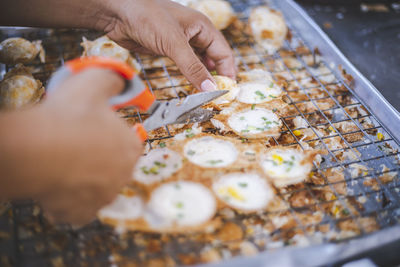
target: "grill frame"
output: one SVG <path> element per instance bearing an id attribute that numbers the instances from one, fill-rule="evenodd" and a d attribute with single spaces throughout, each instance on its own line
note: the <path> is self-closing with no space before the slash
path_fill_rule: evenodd
<path id="1" fill-rule="evenodd" d="M 321 174 L 328 169 L 338 167 L 344 169 L 351 164 L 360 163 L 369 166 L 368 162 L 382 159 L 390 165 L 394 165 L 389 158 L 400 156 L 398 151 L 394 154 L 387 154 L 383 151 L 380 155 L 365 159 L 363 155 L 358 156 L 357 149 L 371 144 L 376 151 L 380 152 L 379 143 L 391 142 L 399 146 L 398 140 L 400 136 L 395 123 L 388 124 L 388 119 L 400 122 L 400 116 L 380 94 L 346 59 L 323 32 L 297 4 L 290 0 L 280 1 L 275 0 L 270 3 L 282 11 L 293 34 L 293 38 L 299 42 L 303 42 L 310 51 L 314 51 L 308 35 L 312 36 L 312 44 L 316 43 L 323 56 L 322 63 L 334 74 L 339 84 L 344 85 L 357 101 L 349 106 L 362 105 L 366 107 L 372 120 L 378 124 L 367 130 L 358 122 L 359 118 L 354 119 L 337 100 L 338 95 L 332 95 L 320 78 L 312 74 L 309 67 L 300 55 L 296 53 L 296 57 L 311 76 L 328 95 L 327 99 L 335 101 L 336 106 L 327 110 L 321 109 L 316 101 L 324 99 L 314 99 L 307 92 L 310 88 L 304 88 L 295 76 L 292 70 L 284 63 L 284 68 L 291 76 L 293 82 L 297 82 L 307 97 L 307 102 L 311 102 L 324 117 L 328 124 L 336 131 L 337 135 L 328 137 L 320 135 L 313 130 L 318 137 L 314 140 L 322 143 L 329 154 L 339 164 L 322 167 L 314 165 L 315 169 Z M 400 204 L 383 209 L 376 203 L 376 209 L 359 215 L 354 214 L 349 207 L 351 219 L 356 221 L 361 233 L 355 240 L 342 239 L 340 244 L 326 244 L 309 247 L 305 249 L 293 248 L 287 248 L 279 250 L 280 257 L 294 257 L 299 260 L 300 255 L 304 253 L 300 260 L 309 260 L 314 259 L 320 264 L 325 264 L 333 262 L 367 250 L 367 242 L 369 250 L 373 246 L 377 247 L 394 240 L 400 238 L 398 234 L 399 226 L 388 227 L 373 234 L 368 234 L 358 219 L 377 213 L 377 218 L 383 221 L 394 216 L 383 213 L 400 210 Z M 26 264 L 19 246 L 27 240 L 22 239 L 19 227 L 29 215 L 36 212 L 34 203 L 30 201 L 15 202 L 7 210 L 12 213 L 11 222 L 5 223 L 0 211 L 0 229 L 9 228 L 13 237 L 9 244 L 4 245 L 0 239 L 0 256 L 5 255 L 2 251 L 12 251 L 12 255 L 8 255 L 14 261 L 17 266 Z M 395 178 L 395 182 L 390 186 L 381 183 L 379 176 L 383 173 L 375 168 L 369 168 L 372 173 L 338 182 L 357 181 L 357 185 L 360 189 L 359 196 L 384 196 L 392 202 L 400 203 L 400 197 L 397 193 L 399 178 Z M 51 229 L 32 239 L 42 239 L 44 248 L 51 260 L 52 256 L 52 235 L 58 235 L 60 231 L 66 233 L 71 237 L 68 242 L 78 241 L 80 236 L 100 235 L 111 242 L 117 242 L 110 228 L 102 226 L 97 221 L 88 226 L 77 230 L 67 225 L 58 226 L 57 231 L 53 233 Z M 74 58 L 76 54 L 71 54 L 68 45 L 80 43 L 76 38 L 69 44 L 62 39 L 67 36 L 64 31 L 52 35 L 48 41 L 52 48 L 57 50 L 58 57 L 44 64 L 49 66 L 50 71 L 36 72 L 35 76 L 47 81 L 50 73 L 63 64 L 67 60 Z M 91 264 L 108 265 L 110 261 L 108 257 L 112 250 L 108 246 L 103 253 L 103 257 L 86 258 L 81 256 L 79 248 L 72 243 L 67 246 L 72 250 L 55 252 L 54 255 L 61 255 L 63 260 L 68 264 L 81 265 L 83 261 Z M 346 143 L 347 148 L 338 149 L 349 149 L 359 158 L 355 161 L 343 163 L 335 157 L 336 150 L 330 150 L 324 140 L 337 136 Z M 326 116 L 325 111 L 339 109 L 345 113 L 347 120 L 352 122 L 358 127 L 358 131 L 342 134 L 334 125 L 341 121 L 333 121 Z M 349 86 L 339 73 L 328 64 L 327 60 L 340 64 L 351 74 L 356 82 L 354 87 Z M 271 69 L 267 62 L 272 59 L 284 62 L 284 58 L 277 52 L 271 57 L 266 57 L 254 44 L 252 48 L 266 70 Z M 267 251 L 248 261 L 244 260 L 252 266 L 257 266 L 276 259 L 271 251 Z M 344 136 L 353 133 L 362 133 L 370 143 L 354 146 L 347 141 Z M 298 224 L 297 228 L 303 231 L 309 242 L 313 243 L 312 236 L 308 235 L 307 228 L 313 225 L 303 225 L 300 218 L 296 216 L 297 211 L 287 202 L 291 214 Z M 32 36 L 47 40 L 50 30 L 28 30 L 23 30 L 22 35 L 30 40 Z M 338 202 L 346 208 L 348 196 L 342 196 L 336 192 L 334 185 L 328 181 L 327 177 L 323 177 L 325 182 L 322 186 L 329 186 L 337 199 L 329 201 Z M 291 115 L 282 118 L 286 133 L 291 135 L 300 147 L 305 149 L 297 136 L 292 132 L 297 129 L 289 126 L 287 121 L 295 115 Z M 262 4 L 264 1 L 256 1 L 233 0 L 232 3 L 235 8 L 243 10 L 250 6 Z M 370 191 L 359 185 L 366 177 L 370 177 L 376 181 L 380 189 Z M 374 140 L 366 131 L 380 128 L 388 137 L 381 141 Z M 163 62 L 161 69 L 173 88 L 183 85 L 174 84 L 173 76 L 168 71 L 169 66 Z M 307 120 L 307 114 L 303 113 L 297 106 L 300 102 L 293 101 L 289 96 L 290 104 L 295 106 L 300 116 L 304 119 L 312 129 L 316 126 Z M 335 226 L 339 221 L 350 219 L 346 218 L 333 219 L 329 217 L 318 224 L 327 223 Z M 151 90 L 156 90 L 164 88 L 152 88 L 147 69 L 143 69 L 142 74 Z M 48 224 L 42 214 L 38 214 L 38 222 L 45 230 Z M 236 44 L 229 40 L 238 58 L 245 62 Z M 35 257 L 37 266 L 43 266 L 50 263 L 45 259 Z M 99 34 L 83 30 L 82 34 L 91 40 Z M 313 192 L 314 185 L 308 185 L 298 191 L 305 190 L 316 198 Z M 344 253 L 341 259 L 331 252 L 348 251 L 353 253 Z M 142 121 L 142 116 L 137 110 L 135 115 L 128 115 L 124 118 L 137 117 Z M 232 264 L 243 261 L 242 258 L 217 265 Z M 295 48 L 286 40 L 285 47 L 294 52 Z M 8 70 L 8 66 L 0 65 L 0 73 Z M 291 194 L 297 191 L 283 193 L 279 192 L 280 197 L 285 200 L 285 194 Z M 378 105 L 382 111 L 375 115 L 371 110 L 375 110 Z M 168 135 L 160 139 L 172 137 L 170 129 L 166 127 Z M 399 171 L 398 165 L 386 172 Z M 320 206 L 330 202 L 323 202 L 317 201 L 315 205 Z M 143 58 L 137 56 L 138 61 L 143 67 Z M 147 142 L 151 149 L 154 139 Z M 278 140 L 273 139 L 276 145 L 280 144 Z M 37 66 L 38 62 L 34 62 L 31 66 Z M 21 35 L 21 31 L 17 31 L 16 35 Z M 175 89 L 176 97 L 180 95 Z M 73 257 L 66 255 L 69 251 Z M 78 46 L 78 54 L 82 51 Z M 280 236 L 279 229 L 275 229 Z"/>

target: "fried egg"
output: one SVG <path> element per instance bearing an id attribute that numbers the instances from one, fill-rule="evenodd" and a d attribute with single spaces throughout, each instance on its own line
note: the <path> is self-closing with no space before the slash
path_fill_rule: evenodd
<path id="1" fill-rule="evenodd" d="M 280 97 L 283 91 L 278 87 L 272 82 L 267 83 L 259 82 L 250 82 L 239 84 L 240 90 L 237 99 L 239 102 L 249 104 L 256 104 L 265 103 L 276 99 Z"/>
<path id="2" fill-rule="evenodd" d="M 236 160 L 238 156 L 238 152 L 234 144 L 228 141 L 216 138 L 209 136 L 204 136 L 206 137 L 197 138 L 190 141 L 184 146 L 184 156 L 189 159 L 189 161 L 199 166 L 208 168 L 212 168 L 225 167 L 231 164 Z"/>
<path id="3" fill-rule="evenodd" d="M 84 36 L 81 45 L 84 49 L 83 56 L 99 56 L 112 58 L 124 62 L 140 71 L 140 66 L 132 56 L 128 50 L 120 46 L 116 43 L 106 36 L 102 36 L 92 41 L 87 40 Z"/>
<path id="4" fill-rule="evenodd" d="M 257 43 L 262 47 L 270 54 L 274 53 L 282 46 L 287 34 L 288 30 L 287 26 L 281 13 L 277 11 L 271 9 L 265 6 L 261 6 L 253 9 L 250 15 L 248 23 L 252 34 Z"/>
<path id="5" fill-rule="evenodd" d="M 258 138 L 270 136 L 276 137 L 280 137 L 280 129 L 282 124 L 278 116 L 271 111 L 266 109 L 260 108 L 254 108 L 239 113 L 235 113 L 228 118 L 228 124 L 231 129 L 237 134 L 244 137 L 249 138 Z"/>
<path id="6" fill-rule="evenodd" d="M 169 177 L 176 172 L 182 167 L 182 159 L 181 155 L 174 151 L 167 148 L 158 148 L 153 150 L 152 150 L 146 155 L 141 157 L 136 164 L 134 172 L 133 179 L 143 184 L 152 184 L 163 180 Z"/>
<path id="7" fill-rule="evenodd" d="M 218 30 L 222 30 L 227 28 L 235 19 L 235 15 L 234 11 L 232 7 L 228 1 L 220 0 L 203 0 L 199 1 L 191 2 L 190 7 L 202 13 L 207 16 Z"/>
<path id="8" fill-rule="evenodd" d="M 253 173 L 232 173 L 223 176 L 213 183 L 212 187 L 214 192 L 218 197 L 222 201 L 233 208 L 246 211 L 256 211 L 265 208 L 274 195 L 273 191 L 266 181 L 257 174 Z"/>
<path id="9" fill-rule="evenodd" d="M 315 155 L 309 153 L 300 151 L 296 149 L 288 148 L 273 148 L 260 157 L 260 164 L 265 173 L 273 182 L 277 187 L 283 187 L 289 185 L 296 184 L 301 182 L 307 178 L 312 169 L 312 162 Z"/>
<path id="10" fill-rule="evenodd" d="M 8 38 L 0 43 L 0 62 L 7 64 L 28 63 L 32 61 L 39 55 L 41 62 L 45 62 L 45 53 L 41 43 L 41 41 L 35 41 L 31 42 L 23 38 Z"/>
<path id="11" fill-rule="evenodd" d="M 183 181 L 179 182 L 173 182 L 164 184 L 155 189 L 152 193 L 149 201 L 147 205 L 146 212 L 144 217 L 149 225 L 154 228 L 167 228 L 175 225 L 180 226 L 196 226 L 205 223 L 214 216 L 216 209 L 216 201 L 211 191 L 201 184 L 187 181 Z"/>
<path id="12" fill-rule="evenodd" d="M 23 107 L 27 105 L 32 104 L 38 102 L 44 93 L 44 89 L 40 81 L 35 79 L 32 75 L 28 68 L 21 66 L 17 66 L 16 68 L 7 73 L 2 81 L 0 81 L 0 107 L 6 109 L 15 109 Z"/>
<path id="13" fill-rule="evenodd" d="M 108 219 L 115 220 L 122 222 L 126 220 L 133 220 L 138 218 L 143 215 L 144 207 L 144 203 L 141 197 L 137 196 L 130 197 L 120 194 L 113 202 L 99 210 L 98 217 L 104 220 Z"/>

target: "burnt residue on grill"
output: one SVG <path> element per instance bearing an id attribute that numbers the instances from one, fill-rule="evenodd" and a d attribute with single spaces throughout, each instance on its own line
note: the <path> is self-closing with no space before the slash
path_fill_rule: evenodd
<path id="1" fill-rule="evenodd" d="M 0 204 L 0 266 L 109 266 L 114 263 L 120 266 L 164 266 L 187 265 L 224 260 L 239 255 L 250 256 L 266 250 L 274 250 L 289 246 L 302 246 L 331 242 L 342 242 L 398 223 L 400 213 L 398 144 L 373 115 L 367 111 L 357 97 L 351 93 L 351 78 L 342 69 L 342 75 L 334 75 L 334 69 L 312 45 L 303 42 L 300 32 L 292 30 L 289 38 L 282 49 L 273 55 L 266 54 L 245 35 L 227 35 L 242 71 L 260 68 L 270 71 L 274 78 L 285 90 L 290 112 L 281 118 L 283 125 L 281 137 L 272 139 L 266 146 L 295 146 L 304 149 L 311 147 L 326 151 L 321 156 L 321 164 L 316 164 L 308 180 L 298 185 L 277 189 L 278 199 L 272 211 L 249 215 L 239 213 L 227 207 L 216 214 L 223 222 L 222 226 L 214 233 L 172 234 L 160 234 L 137 232 L 130 232 L 119 235 L 112 229 L 96 221 L 80 229 L 65 225 L 54 226 L 47 222 L 38 204 L 33 201 L 22 201 Z M 42 29 L 14 33 L 30 40 L 42 39 L 46 54 L 46 63 L 42 64 L 38 60 L 28 65 L 34 68 L 34 75 L 45 84 L 53 72 L 66 61 L 81 55 L 82 49 L 79 45 L 83 36 L 92 39 L 102 34 L 87 31 L 47 30 Z M 182 97 L 194 91 L 170 59 L 136 55 L 139 63 L 142 67 L 141 76 L 159 99 Z M 154 138 L 148 141 L 148 149 L 171 137 L 177 130 L 170 126 L 151 134 Z M 133 109 L 121 111 L 121 115 L 130 123 L 144 120 L 146 116 Z M 259 5 L 262 1 L 232 0 L 232 6 L 239 12 L 247 10 L 250 5 Z M 203 130 L 218 134 L 218 130 L 206 123 Z M 11 37 L 8 31 L 0 31 L 0 39 Z M 1 65 L 0 70 L 3 73 L 13 67 Z M 240 18 L 245 20 L 247 11 Z M 324 70 L 316 72 L 317 66 Z M 252 142 L 243 138 L 241 142 Z M 297 125 L 301 119 L 303 125 Z"/>

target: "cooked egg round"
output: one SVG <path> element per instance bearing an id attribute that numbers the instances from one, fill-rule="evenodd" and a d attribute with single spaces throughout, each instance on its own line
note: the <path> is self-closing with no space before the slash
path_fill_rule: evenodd
<path id="1" fill-rule="evenodd" d="M 151 227 L 158 228 L 170 227 L 174 225 L 183 226 L 194 226 L 203 224 L 214 216 L 216 209 L 216 201 L 210 190 L 201 184 L 192 182 L 183 181 L 179 182 L 173 182 L 161 185 L 152 192 L 151 197 L 148 203 L 145 218 Z"/>
<path id="2" fill-rule="evenodd" d="M 212 187 L 214 192 L 221 201 L 234 208 L 246 211 L 253 211 L 265 208 L 269 202 L 273 197 L 273 191 L 266 181 L 257 174 L 251 173 L 231 173 L 223 176 L 215 182 Z"/>
<path id="3" fill-rule="evenodd" d="M 174 151 L 167 148 L 158 148 L 153 150 L 152 150 L 146 155 L 141 157 L 138 161 L 135 167 L 133 178 L 137 181 L 143 184 L 150 184 L 154 183 L 159 182 L 169 177 L 176 172 L 182 167 L 182 159 L 181 155 Z"/>
<path id="4" fill-rule="evenodd" d="M 190 7 L 202 13 L 207 16 L 218 30 L 222 30 L 228 27 L 233 21 L 235 17 L 234 11 L 232 7 L 228 1 L 220 0 L 203 0 L 201 1 L 197 1 L 190 4 Z"/>
<path id="5" fill-rule="evenodd" d="M 189 141 L 184 148 L 184 153 L 185 157 L 189 159 L 192 163 L 202 167 L 214 168 L 221 167 L 225 167 L 231 164 L 236 160 L 238 156 L 238 152 L 234 144 L 228 141 L 216 138 L 209 136 L 205 136 L 207 137 L 203 137 Z"/>
<path id="6" fill-rule="evenodd" d="M 239 85 L 240 90 L 237 99 L 240 102 L 248 104 L 258 104 L 268 102 L 278 98 L 282 94 L 282 90 L 278 87 L 271 81 L 266 83 L 264 82 L 248 82 L 240 84 Z"/>
<path id="7" fill-rule="evenodd" d="M 98 216 L 101 218 L 106 219 L 104 218 L 112 219 L 120 221 L 131 220 L 137 219 L 143 215 L 144 207 L 144 202 L 140 197 L 136 196 L 130 197 L 120 194 L 112 203 L 104 207 L 99 211 Z"/>
<path id="8" fill-rule="evenodd" d="M 228 90 L 229 92 L 222 96 L 217 98 L 212 102 L 218 105 L 221 104 L 226 104 L 231 102 L 236 98 L 238 93 L 239 93 L 239 88 L 235 80 L 234 80 L 230 78 L 229 77 L 216 75 L 215 77 L 214 75 L 215 82 L 216 80 L 218 90 Z"/>
<path id="9" fill-rule="evenodd" d="M 249 18 L 249 26 L 254 38 L 258 44 L 264 48 L 267 52 L 271 54 L 275 52 L 282 46 L 287 34 L 288 30 L 282 14 L 265 6 L 261 6 L 254 9 L 252 11 Z"/>
<path id="10" fill-rule="evenodd" d="M 272 179 L 273 182 L 276 186 L 281 187 L 301 182 L 306 179 L 310 172 L 312 168 L 312 162 L 306 160 L 305 154 L 296 149 L 271 149 L 265 154 L 261 156 L 260 161 L 261 166 L 267 176 Z"/>
<path id="11" fill-rule="evenodd" d="M 253 135 L 258 135 L 262 133 L 269 133 L 267 132 L 275 133 L 279 133 L 280 128 L 282 124 L 278 116 L 271 111 L 266 109 L 260 108 L 255 108 L 242 112 L 233 114 L 228 120 L 228 124 L 233 131 L 242 136 L 250 137 Z M 274 136 L 276 134 L 271 134 Z M 268 136 L 268 134 L 265 135 Z"/>
<path id="12" fill-rule="evenodd" d="M 32 61 L 43 49 L 41 45 L 41 41 L 37 41 L 31 42 L 23 38 L 8 38 L 0 43 L 0 62 L 7 64 L 28 63 Z M 44 53 L 43 55 L 42 62 L 44 59 Z"/>

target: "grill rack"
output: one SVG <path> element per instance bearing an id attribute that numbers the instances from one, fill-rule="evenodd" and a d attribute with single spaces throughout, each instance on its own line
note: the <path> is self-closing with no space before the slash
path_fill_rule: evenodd
<path id="1" fill-rule="evenodd" d="M 284 233 L 301 229 L 309 243 L 314 244 L 315 240 L 308 229 L 326 224 L 336 228 L 338 223 L 350 219 L 356 221 L 360 234 L 351 237 L 337 238 L 337 242 L 343 242 L 353 238 L 363 236 L 369 232 L 359 220 L 364 217 L 376 216 L 381 229 L 398 224 L 400 217 L 399 177 L 395 177 L 390 183 L 383 184 L 378 177 L 387 172 L 399 171 L 398 153 L 399 143 L 354 93 L 352 87 L 322 58 L 320 62 L 332 73 L 336 74 L 334 85 L 342 85 L 349 91 L 340 95 L 332 95 L 328 89 L 328 85 L 320 80 L 322 75 L 314 75 L 309 66 L 303 59 L 304 54 L 297 53 L 295 44 L 303 45 L 309 49 L 308 55 L 316 55 L 314 48 L 301 38 L 301 33 L 295 31 L 289 23 L 292 34 L 291 42 L 286 41 L 284 50 L 294 53 L 296 59 L 301 63 L 301 67 L 297 69 L 290 68 L 284 61 L 285 57 L 280 51 L 271 56 L 267 56 L 255 45 L 249 42 L 237 43 L 232 39 L 229 40 L 243 69 L 251 69 L 244 58 L 251 56 L 259 57 L 259 65 L 272 73 L 274 78 L 281 72 L 287 72 L 291 78 L 286 81 L 290 83 L 298 83 L 299 91 L 303 91 L 308 100 L 296 101 L 290 97 L 291 90 L 286 90 L 290 104 L 297 110 L 298 114 L 281 117 L 284 127 L 282 135 L 287 134 L 293 137 L 294 143 L 280 144 L 280 140 L 272 139 L 276 145 L 298 145 L 304 149 L 304 143 L 320 142 L 328 152 L 328 156 L 324 156 L 325 161 L 319 166 L 315 165 L 313 170 L 323 175 L 324 185 L 304 184 L 304 187 L 278 192 L 297 224 L 294 228 L 283 230 L 275 227 L 269 236 L 260 235 L 269 241 L 275 236 L 284 241 Z M 21 266 L 27 265 L 34 266 L 57 266 L 63 264 L 77 266 L 91 265 L 97 266 L 109 265 L 112 261 L 108 256 L 119 250 L 129 259 L 132 253 L 138 255 L 133 240 L 139 233 L 133 233 L 123 237 L 116 236 L 111 229 L 96 222 L 81 229 L 74 229 L 67 225 L 54 227 L 48 224 L 34 201 L 18 201 L 0 206 L 0 263 Z M 45 30 L 35 31 L 27 30 L 15 33 L 30 40 L 42 39 L 47 53 L 47 61 L 44 65 L 36 61 L 31 64 L 36 70 L 34 75 L 45 83 L 53 72 L 66 61 L 81 55 L 82 49 L 78 46 L 82 35 L 94 40 L 100 34 L 87 31 L 59 31 Z M 320 222 L 315 224 L 304 224 L 298 216 L 301 211 L 317 206 L 321 211 L 323 205 L 337 202 L 348 209 L 350 215 L 338 218 L 327 216 Z M 327 169 L 338 168 L 344 169 L 358 162 L 368 167 L 368 173 L 351 179 L 347 173 L 345 180 L 331 183 L 324 174 Z M 152 91 L 170 88 L 176 88 L 187 84 L 175 84 L 168 70 L 171 66 L 163 63 L 161 68 L 164 73 L 163 77 L 147 77 L 151 69 L 144 68 L 142 74 Z M 296 116 L 302 116 L 318 138 L 301 142 L 293 132 L 297 130 L 289 122 Z M 314 203 L 297 208 L 291 205 L 287 197 L 304 190 L 313 197 Z M 318 85 L 314 87 L 303 87 L 295 72 L 299 70 L 305 70 L 311 78 L 317 81 Z M 358 210 L 356 215 L 346 201 L 353 197 L 365 197 L 369 201 L 363 205 L 366 210 Z M 238 11 L 245 11 L 248 7 L 263 4 L 263 1 L 231 0 L 233 7 Z M 336 197 L 328 201 L 316 199 L 313 189 L 329 187 Z M 369 114 L 353 118 L 345 109 L 349 107 L 364 106 Z M 333 150 L 328 147 L 325 141 L 338 136 L 345 143 L 346 147 Z M 356 131 L 342 133 L 335 125 L 344 121 L 351 122 L 358 127 Z M 335 153 L 348 150 L 352 151 L 357 159 L 346 162 L 340 162 Z M 313 129 L 323 125 L 334 128 L 336 135 L 321 136 Z M 336 192 L 335 185 L 345 183 L 354 190 L 354 194 L 342 195 Z M 151 79 L 167 78 L 172 85 L 168 87 L 152 88 Z M 366 141 L 354 143 L 348 142 L 345 137 L 351 134 L 362 134 Z M 317 110 L 307 114 L 301 110 L 300 103 L 310 102 Z M 323 116 L 325 122 L 317 124 L 311 122 L 306 118 L 313 113 Z M 320 89 L 329 96 L 314 99 L 308 91 L 316 88 Z M 318 100 L 332 100 L 335 104 L 333 108 L 323 109 L 319 107 Z M 379 186 L 378 190 L 362 185 L 366 178 L 372 178 Z M 345 118 L 337 120 L 326 114 L 340 109 Z M 349 105 L 343 105 L 337 97 L 349 95 L 353 100 Z M 384 140 L 378 140 L 367 133 L 378 130 L 385 136 Z M 365 128 L 358 120 L 368 118 L 374 123 L 373 127 Z M 243 54 L 240 49 L 241 45 L 250 45 L 253 54 Z M 278 67 L 268 65 L 272 61 L 283 62 L 283 70 Z M 393 148 L 389 153 L 378 146 L 389 144 Z M 163 235 L 155 234 L 146 234 L 146 238 L 159 239 Z M 390 169 L 383 172 L 378 169 L 381 163 L 385 163 Z M 152 58 L 136 56 L 138 61 L 143 67 L 143 62 Z M 142 121 L 141 113 L 126 116 L 126 118 L 135 117 Z M 0 65 L 1 73 L 9 70 L 10 66 Z M 1 40 L 11 35 L 7 32 L 0 32 Z M 193 244 L 185 248 L 178 244 L 180 249 L 187 250 L 193 248 Z M 170 129 L 166 127 L 168 135 L 161 138 L 171 138 Z M 252 236 L 253 241 L 259 236 Z M 124 249 L 123 242 L 128 244 Z M 359 150 L 365 152 L 358 155 Z M 247 19 L 245 14 L 241 19 Z M 149 146 L 154 141 L 150 139 Z M 38 249 L 36 244 L 41 244 Z M 273 224 L 269 217 L 269 223 Z M 168 247 L 164 252 L 168 252 Z"/>

